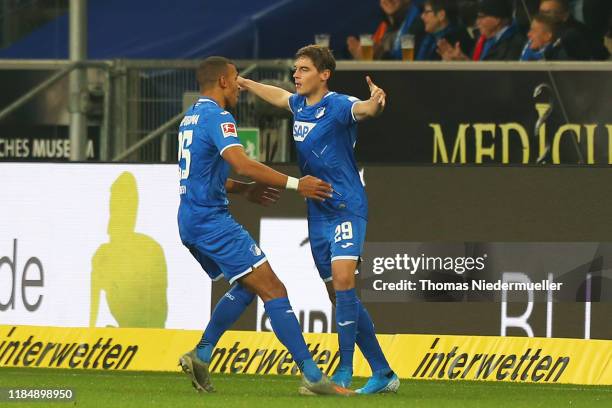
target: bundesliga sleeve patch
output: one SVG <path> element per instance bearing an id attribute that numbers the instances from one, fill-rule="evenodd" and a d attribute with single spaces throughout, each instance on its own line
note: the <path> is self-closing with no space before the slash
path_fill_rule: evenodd
<path id="1" fill-rule="evenodd" d="M 231 122 L 225 122 L 227 123 L 223 123 L 220 125 L 223 133 L 224 138 L 231 137 L 238 137 L 235 124 Z"/>

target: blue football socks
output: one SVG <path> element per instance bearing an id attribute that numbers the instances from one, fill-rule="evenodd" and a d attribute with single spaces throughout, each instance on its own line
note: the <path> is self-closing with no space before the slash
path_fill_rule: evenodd
<path id="1" fill-rule="evenodd" d="M 340 361 L 340 366 L 345 367 L 349 367 L 352 371 L 353 363 L 353 359 L 358 323 L 360 315 L 359 301 L 356 295 L 355 288 L 347 290 L 336 290 L 336 323 L 339 343 Z"/>
<path id="2" fill-rule="evenodd" d="M 371 368 L 373 374 L 379 373 L 386 374 L 391 371 L 390 367 L 383 353 L 375 333 L 374 325 L 367 311 L 358 298 L 359 308 L 359 316 L 356 342 Z"/>
<path id="3" fill-rule="evenodd" d="M 222 335 L 226 331 L 235 323 L 256 296 L 238 283 L 229 290 L 219 301 L 215 307 L 210 320 L 199 343 L 196 348 L 198 358 L 205 362 L 210 362 L 213 350 Z"/>
<path id="4" fill-rule="evenodd" d="M 287 349 L 291 354 L 294 360 L 306 378 L 312 382 L 318 382 L 322 377 L 322 373 L 314 362 L 305 342 L 298 322 L 287 297 L 283 297 L 270 300 L 264 303 L 265 310 L 270 320 L 274 332 L 279 340 Z"/>

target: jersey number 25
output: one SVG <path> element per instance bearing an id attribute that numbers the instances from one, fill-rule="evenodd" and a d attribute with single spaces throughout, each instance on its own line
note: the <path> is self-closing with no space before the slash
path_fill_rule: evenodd
<path id="1" fill-rule="evenodd" d="M 189 175 L 191 159 L 189 149 L 191 145 L 193 136 L 193 130 L 187 130 L 178 133 L 178 154 L 180 178 L 183 179 L 187 179 Z M 183 158 L 186 163 L 183 169 L 182 162 Z"/>

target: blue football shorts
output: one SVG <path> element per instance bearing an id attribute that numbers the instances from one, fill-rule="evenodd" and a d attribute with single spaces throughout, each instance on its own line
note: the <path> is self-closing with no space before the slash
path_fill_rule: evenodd
<path id="1" fill-rule="evenodd" d="M 195 243 L 185 244 L 188 249 L 212 280 L 217 280 L 224 277 L 232 284 L 238 279 L 248 274 L 254 269 L 267 261 L 266 256 L 248 232 L 230 216 L 223 218 L 222 225 L 216 225 L 217 229 L 213 232 L 199 236 Z"/>
<path id="2" fill-rule="evenodd" d="M 350 214 L 345 214 L 326 219 L 308 219 L 308 227 L 311 250 L 316 266 L 323 281 L 328 282 L 332 280 L 332 276 L 331 263 L 335 260 L 344 259 L 348 259 L 360 261 L 365 240 L 367 221 L 363 218 Z"/>

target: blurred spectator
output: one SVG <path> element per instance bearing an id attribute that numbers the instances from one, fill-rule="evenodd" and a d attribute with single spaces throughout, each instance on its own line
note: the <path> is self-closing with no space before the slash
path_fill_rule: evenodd
<path id="1" fill-rule="evenodd" d="M 524 48 L 520 59 L 521 61 L 558 60 L 567 60 L 568 56 L 559 37 L 560 27 L 560 23 L 558 20 L 546 15 L 538 14 L 532 17 L 531 27 L 528 33 L 528 40 Z"/>
<path id="2" fill-rule="evenodd" d="M 512 3 L 508 0 L 481 0 L 478 9 L 477 24 L 480 35 L 472 53 L 472 60 L 477 61 L 485 60 L 492 61 L 507 61 L 518 60 L 522 52 L 525 41 L 525 37 L 519 32 L 517 27 L 513 22 L 513 10 Z M 469 60 L 470 58 L 463 52 L 458 44 L 452 45 L 447 41 L 443 39 L 438 42 L 438 51 L 444 60 Z"/>
<path id="3" fill-rule="evenodd" d="M 576 20 L 581 21 L 579 22 L 585 23 L 583 11 L 584 5 L 584 0 L 568 0 L 569 8 L 570 12 Z"/>
<path id="4" fill-rule="evenodd" d="M 514 4 L 513 9 L 514 20 L 519 27 L 520 31 L 525 34 L 530 30 L 531 24 L 531 17 L 538 13 L 539 8 L 540 0 L 513 0 Z"/>
<path id="5" fill-rule="evenodd" d="M 465 28 L 461 27 L 457 24 L 458 17 L 458 13 L 456 0 L 425 0 L 424 7 L 421 17 L 424 23 L 425 31 L 427 34 L 422 41 L 415 60 L 428 61 L 442 60 L 440 56 L 437 52 L 437 42 L 444 39 L 451 44 L 458 45 L 464 54 L 470 54 L 473 47 L 473 41 Z"/>
<path id="6" fill-rule="evenodd" d="M 587 26 L 597 38 L 602 38 L 607 32 L 610 19 L 612 16 L 612 0 L 582 0 L 583 4 L 583 12 L 584 22 Z"/>
<path id="7" fill-rule="evenodd" d="M 571 59 L 580 60 L 607 60 L 610 56 L 608 51 L 603 44 L 603 38 L 598 38 L 590 31 L 586 25 L 576 20 L 570 13 L 568 0 L 541 0 L 540 7 L 540 13 L 558 19 L 562 22 L 560 37 L 568 54 Z"/>
<path id="8" fill-rule="evenodd" d="M 478 11 L 478 0 L 458 0 L 458 12 L 459 16 L 460 24 L 464 26 L 472 38 L 473 39 L 479 36 L 476 24 L 477 17 Z"/>
<path id="9" fill-rule="evenodd" d="M 415 47 L 418 48 L 424 35 L 423 24 L 419 17 L 421 13 L 421 7 L 424 0 L 380 0 L 380 7 L 384 13 L 384 17 L 378 26 L 373 36 L 374 46 L 374 60 L 389 59 L 397 59 L 401 61 L 402 57 L 400 37 L 405 34 L 411 34 L 415 36 Z M 355 60 L 363 60 L 363 55 L 359 39 L 353 36 L 347 37 L 347 48 Z"/>

